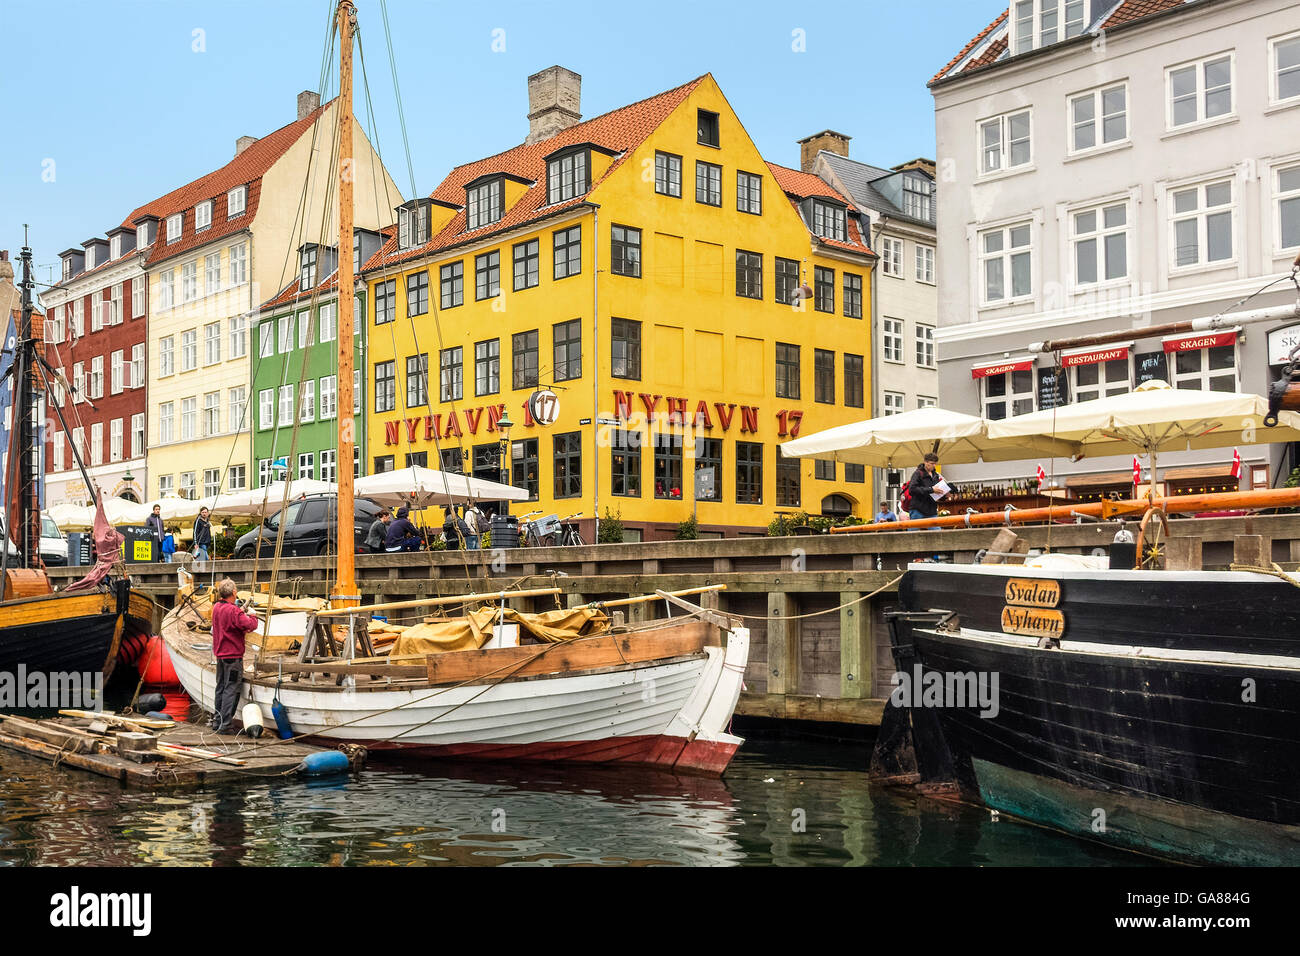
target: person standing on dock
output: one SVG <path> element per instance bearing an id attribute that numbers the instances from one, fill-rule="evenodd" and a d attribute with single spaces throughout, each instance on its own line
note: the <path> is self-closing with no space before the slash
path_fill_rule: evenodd
<path id="1" fill-rule="evenodd" d="M 194 526 L 193 545 L 195 560 L 209 561 L 209 549 L 212 544 L 212 539 L 208 508 L 204 507 L 200 511 Z"/>
<path id="2" fill-rule="evenodd" d="M 150 515 L 146 520 L 146 525 L 161 548 L 164 536 L 164 529 L 161 514 L 161 510 L 160 505 L 155 504 Z"/>
<path id="3" fill-rule="evenodd" d="M 923 461 L 916 469 L 907 486 L 909 517 L 914 520 L 936 517 L 938 510 L 936 501 L 932 496 L 936 486 L 942 479 L 938 472 L 938 455 L 932 452 L 925 455 Z"/>
<path id="4" fill-rule="evenodd" d="M 366 543 L 370 553 L 384 553 L 388 526 L 391 520 L 391 513 L 387 508 L 383 508 L 368 530 Z"/>
<path id="5" fill-rule="evenodd" d="M 466 508 L 464 514 L 464 523 L 467 529 L 465 537 L 465 550 L 479 550 L 482 531 L 486 530 L 486 520 L 475 502 L 471 502 Z"/>
<path id="6" fill-rule="evenodd" d="M 212 722 L 213 732 L 226 733 L 230 728 L 238 702 L 243 672 L 243 659 L 245 651 L 245 635 L 259 627 L 259 620 L 243 611 L 235 601 L 237 587 L 231 578 L 225 578 L 217 586 L 217 600 L 212 609 L 212 646 L 217 665 L 216 672 L 215 712 Z"/>

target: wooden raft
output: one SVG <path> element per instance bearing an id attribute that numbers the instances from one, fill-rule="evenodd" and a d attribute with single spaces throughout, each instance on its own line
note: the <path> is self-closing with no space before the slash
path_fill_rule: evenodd
<path id="1" fill-rule="evenodd" d="M 112 749 L 117 728 L 112 728 L 106 737 L 89 732 L 90 721 L 65 717 L 41 719 L 0 714 L 0 746 L 65 767 L 70 767 L 113 779 L 125 786 L 160 789 L 262 779 L 293 769 L 309 754 L 325 749 L 300 742 L 272 743 L 273 735 L 258 739 L 214 734 L 209 727 L 178 721 L 174 729 L 158 732 L 158 740 L 162 743 L 227 753 L 243 762 L 240 767 L 207 759 L 168 759 L 139 763 L 94 745 L 103 740 Z"/>

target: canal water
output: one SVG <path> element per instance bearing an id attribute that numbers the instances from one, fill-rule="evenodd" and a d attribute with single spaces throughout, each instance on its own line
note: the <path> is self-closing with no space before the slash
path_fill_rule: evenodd
<path id="1" fill-rule="evenodd" d="M 917 797 L 910 792 L 872 787 L 866 779 L 869 743 L 836 743 L 760 736 L 749 739 L 722 780 L 677 777 L 648 771 L 518 765 L 372 762 L 361 775 L 310 783 L 288 778 L 165 795 L 124 789 L 111 781 L 0 750 L 0 866 L 29 865 L 546 865 L 644 866 L 849 865 L 901 866 L 1142 865 L 1149 860 L 1006 819 L 993 820 L 987 810 Z"/>

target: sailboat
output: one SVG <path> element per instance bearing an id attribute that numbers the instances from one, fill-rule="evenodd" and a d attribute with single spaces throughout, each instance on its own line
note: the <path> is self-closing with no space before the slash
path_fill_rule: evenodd
<path id="1" fill-rule="evenodd" d="M 749 632 L 742 622 L 686 600 L 701 593 L 661 593 L 531 615 L 508 607 L 506 600 L 557 596 L 559 588 L 497 591 L 361 607 L 355 580 L 353 470 L 344 466 L 337 474 L 338 540 L 335 591 L 328 603 L 251 595 L 262 607 L 263 629 L 249 639 L 241 701 L 257 704 L 266 727 L 275 725 L 273 708 L 277 701 L 294 734 L 328 742 L 360 743 L 372 749 L 460 759 L 533 760 L 639 765 L 703 774 L 721 774 L 743 741 L 727 731 L 740 694 L 749 650 Z M 186 586 L 161 628 L 176 672 L 187 693 L 206 710 L 214 710 L 216 673 L 210 634 L 211 597 Z M 356 16 L 352 2 L 341 0 L 335 15 L 341 53 L 339 110 L 339 249 L 350 248 L 353 221 L 352 144 L 352 50 Z M 338 408 L 352 408 L 353 296 L 338 295 Z M 376 652 L 379 632 L 395 630 L 371 619 L 373 614 L 424 613 L 439 607 L 463 607 L 461 617 L 421 619 L 391 641 L 386 654 Z M 616 606 L 664 600 L 679 616 L 640 625 L 625 625 Z M 340 414 L 337 461 L 353 461 L 352 418 Z M 337 288 L 351 290 L 355 275 L 350 255 L 339 255 Z"/>
<path id="2" fill-rule="evenodd" d="M 114 569 L 120 560 L 121 535 L 107 522 L 98 493 L 94 531 L 98 562 L 87 576 L 55 593 L 39 559 L 40 513 L 36 452 L 39 435 L 34 430 L 36 395 L 50 395 L 49 382 L 56 375 L 39 352 L 33 329 L 32 250 L 24 244 L 21 253 L 21 307 L 12 360 L 6 375 L 14 393 L 12 424 L 4 478 L 4 545 L 0 547 L 0 675 L 43 674 L 48 682 L 58 675 L 102 675 L 106 680 L 115 667 L 123 642 L 133 637 L 150 635 L 154 617 L 155 603 Z M 94 487 L 74 444 L 73 454 L 89 488 Z M 58 403 L 49 399 L 45 404 L 68 430 Z"/>

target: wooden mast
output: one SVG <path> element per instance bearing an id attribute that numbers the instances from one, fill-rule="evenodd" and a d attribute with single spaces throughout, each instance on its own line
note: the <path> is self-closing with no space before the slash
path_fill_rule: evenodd
<path id="1" fill-rule="evenodd" d="M 337 568 L 336 593 L 332 598 L 332 605 L 352 607 L 360 605 L 355 578 L 354 507 L 354 447 L 355 439 L 353 366 L 354 338 L 353 191 L 354 177 L 352 90 L 353 86 L 352 53 L 356 16 L 355 8 L 350 0 L 340 0 L 337 14 L 341 55 L 340 70 L 340 93 L 338 103 L 339 143 L 338 344 L 337 420 L 338 430 L 336 473 L 338 488 Z"/>

